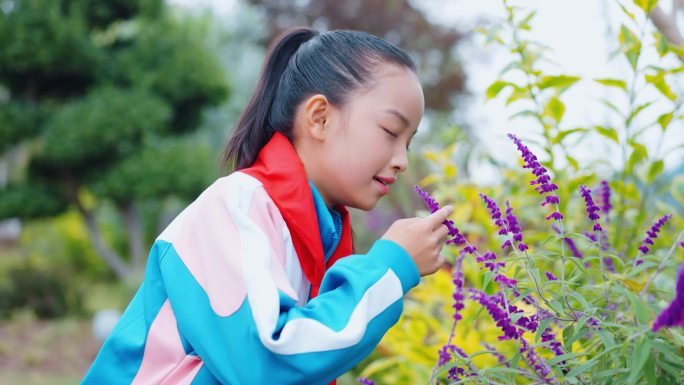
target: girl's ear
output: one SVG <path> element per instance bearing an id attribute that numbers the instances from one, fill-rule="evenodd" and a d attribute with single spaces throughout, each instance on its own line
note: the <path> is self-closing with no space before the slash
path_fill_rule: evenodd
<path id="1" fill-rule="evenodd" d="M 326 124 L 330 117 L 332 106 L 326 97 L 321 94 L 317 94 L 308 98 L 304 103 L 303 108 L 305 129 L 312 138 L 319 140 L 323 140 L 327 133 L 328 124 Z"/>

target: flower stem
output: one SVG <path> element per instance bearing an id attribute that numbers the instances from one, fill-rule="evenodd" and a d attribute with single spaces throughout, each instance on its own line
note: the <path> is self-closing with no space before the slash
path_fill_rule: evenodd
<path id="1" fill-rule="evenodd" d="M 651 275 L 642 289 L 639 294 L 640 295 L 645 294 L 647 290 L 657 275 L 662 272 L 665 268 L 669 260 L 677 246 L 681 238 L 684 234 L 684 229 L 678 235 L 676 239 L 665 258 L 661 262 L 656 271 Z"/>

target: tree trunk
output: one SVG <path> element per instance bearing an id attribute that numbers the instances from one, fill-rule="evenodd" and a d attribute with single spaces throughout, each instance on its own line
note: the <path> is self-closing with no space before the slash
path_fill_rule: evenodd
<path id="1" fill-rule="evenodd" d="M 124 214 L 124 218 L 128 234 L 129 248 L 129 252 L 132 259 L 131 265 L 133 272 L 138 273 L 143 269 L 145 261 L 144 262 L 145 250 L 143 236 L 143 232 L 139 210 L 134 202 L 128 202 L 121 208 Z"/>
<path id="2" fill-rule="evenodd" d="M 667 40 L 671 44 L 678 47 L 684 43 L 684 39 L 681 34 L 676 22 L 676 14 L 681 8 L 675 8 L 675 5 L 681 7 L 681 2 L 673 3 L 672 16 L 666 15 L 664 11 L 658 5 L 650 12 L 650 18 L 655 26 L 659 31 Z M 679 56 L 680 59 L 684 61 L 683 57 Z"/>
<path id="3" fill-rule="evenodd" d="M 99 254 L 113 271 L 119 280 L 125 281 L 130 277 L 131 273 L 130 269 L 125 263 L 122 257 L 108 246 L 104 240 L 95 217 L 93 213 L 85 209 L 77 198 L 74 202 L 85 222 L 87 231 L 92 243 Z"/>

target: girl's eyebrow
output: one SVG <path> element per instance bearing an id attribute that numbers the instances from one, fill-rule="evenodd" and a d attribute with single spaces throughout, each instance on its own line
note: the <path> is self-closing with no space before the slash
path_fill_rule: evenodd
<path id="1" fill-rule="evenodd" d="M 394 109 L 388 109 L 384 111 L 395 116 L 401 120 L 403 125 L 406 127 L 410 126 L 409 120 L 401 113 L 398 111 Z"/>

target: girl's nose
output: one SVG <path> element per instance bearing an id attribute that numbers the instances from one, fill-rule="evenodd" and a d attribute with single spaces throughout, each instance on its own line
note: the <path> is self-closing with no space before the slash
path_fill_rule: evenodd
<path id="1" fill-rule="evenodd" d="M 396 172 L 401 172 L 405 171 L 408 165 L 408 160 L 407 153 L 406 149 L 401 149 L 396 153 L 392 159 L 391 163 L 392 169 L 398 171 Z"/>

